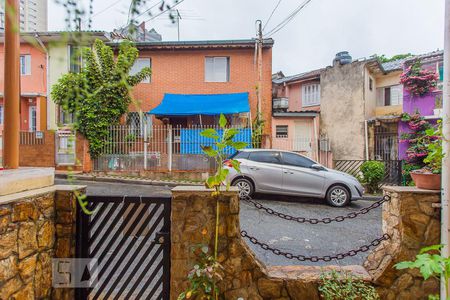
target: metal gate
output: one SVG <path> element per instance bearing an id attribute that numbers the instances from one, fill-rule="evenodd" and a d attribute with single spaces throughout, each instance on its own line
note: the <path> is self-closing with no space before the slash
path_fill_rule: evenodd
<path id="1" fill-rule="evenodd" d="M 87 196 L 89 210 L 94 213 L 87 215 L 79 210 L 77 226 L 77 257 L 97 259 L 95 266 L 90 268 L 89 273 L 97 278 L 97 284 L 87 289 L 77 289 L 75 299 L 169 299 L 170 267 L 170 197 L 125 197 L 103 196 Z"/>

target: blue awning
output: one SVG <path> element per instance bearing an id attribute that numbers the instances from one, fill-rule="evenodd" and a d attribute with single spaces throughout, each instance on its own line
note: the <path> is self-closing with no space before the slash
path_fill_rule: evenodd
<path id="1" fill-rule="evenodd" d="M 157 115 L 178 116 L 201 115 L 207 115 L 232 114 L 249 112 L 250 110 L 248 98 L 248 93 L 234 93 L 230 94 L 200 94 L 196 95 L 190 94 L 165 94 L 161 104 L 147 113 Z"/>

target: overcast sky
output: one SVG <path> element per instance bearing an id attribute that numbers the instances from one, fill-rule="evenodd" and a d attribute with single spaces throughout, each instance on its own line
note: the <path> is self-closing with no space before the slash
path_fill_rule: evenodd
<path id="1" fill-rule="evenodd" d="M 330 65 L 336 52 L 346 50 L 355 58 L 367 57 L 375 53 L 389 56 L 409 52 L 416 54 L 428 52 L 443 48 L 444 0 L 312 0 L 294 19 L 273 36 L 275 43 L 273 50 L 273 71 L 282 70 L 287 76 Z M 185 0 L 177 6 L 181 14 L 180 31 L 182 40 L 233 39 L 247 39 L 255 36 L 255 20 L 260 19 L 265 23 L 279 0 Z M 110 31 L 126 23 L 129 4 L 131 0 L 94 0 L 93 29 Z M 177 26 L 171 23 L 166 13 L 161 16 L 147 22 L 147 28 L 154 28 L 163 36 L 163 40 L 177 40 Z M 267 33 L 286 17 L 305 0 L 282 0 L 266 28 Z M 49 0 L 49 30 L 65 30 L 64 10 L 53 1 Z M 156 5 L 161 0 L 147 0 L 146 8 Z M 143 15 L 139 21 L 150 19 L 150 15 Z M 159 13 L 156 6 L 152 11 L 153 15 Z"/>

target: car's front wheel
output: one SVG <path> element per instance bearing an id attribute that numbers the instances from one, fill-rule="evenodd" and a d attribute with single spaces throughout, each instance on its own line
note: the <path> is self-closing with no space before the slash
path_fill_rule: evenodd
<path id="1" fill-rule="evenodd" d="M 349 204 L 350 200 L 350 194 L 346 187 L 345 187 L 341 185 L 337 185 L 332 187 L 328 190 L 326 197 L 327 202 L 332 206 L 337 207 L 343 207 Z"/>
<path id="2" fill-rule="evenodd" d="M 254 187 L 251 181 L 245 178 L 238 178 L 233 182 L 233 186 L 234 186 L 238 187 L 239 191 L 239 195 L 241 198 L 250 197 L 253 195 L 254 191 Z"/>

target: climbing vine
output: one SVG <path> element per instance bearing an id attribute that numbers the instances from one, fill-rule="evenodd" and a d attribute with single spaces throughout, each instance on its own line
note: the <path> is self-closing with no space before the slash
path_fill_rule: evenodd
<path id="1" fill-rule="evenodd" d="M 120 44 L 118 54 L 115 60 L 113 48 L 106 45 L 100 40 L 96 40 L 92 49 L 87 47 L 82 50 L 82 56 L 85 64 L 80 73 L 69 73 L 62 76 L 52 88 L 51 95 L 53 100 L 67 112 L 75 114 L 77 120 L 74 125 L 76 130 L 85 136 L 89 143 L 89 151 L 92 158 L 96 158 L 101 152 L 105 144 L 108 132 L 108 128 L 112 125 L 119 123 L 120 119 L 127 111 L 132 99 L 129 93 L 132 87 L 151 75 L 151 68 L 144 68 L 135 75 L 128 75 L 138 55 L 138 51 L 131 42 L 125 41 Z"/>

